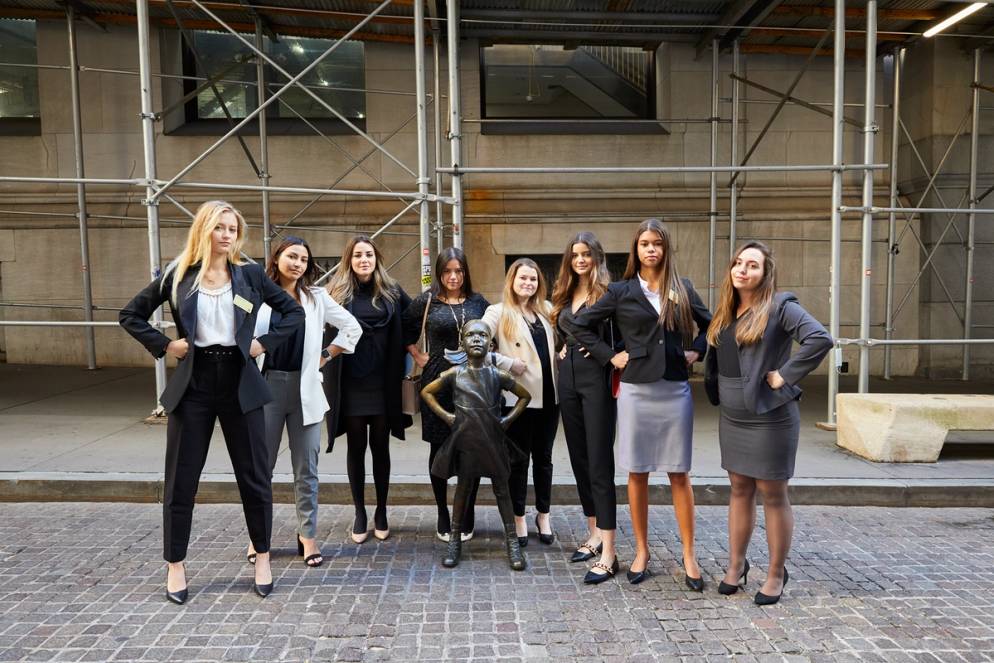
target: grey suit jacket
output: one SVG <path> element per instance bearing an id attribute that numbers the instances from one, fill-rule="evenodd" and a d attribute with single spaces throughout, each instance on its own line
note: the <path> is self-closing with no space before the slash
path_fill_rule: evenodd
<path id="1" fill-rule="evenodd" d="M 774 296 L 774 314 L 770 316 L 764 335 L 759 343 L 737 348 L 746 404 L 754 414 L 763 414 L 801 396 L 803 390 L 796 384 L 817 366 L 834 345 L 833 339 L 821 324 L 801 307 L 794 293 L 782 292 Z M 705 361 L 705 389 L 711 403 L 719 406 L 717 351 L 715 347 L 709 346 Z M 766 381 L 766 373 L 777 369 L 786 383 L 778 390 L 772 389 Z M 791 350 L 794 340 L 801 346 L 792 357 Z"/>

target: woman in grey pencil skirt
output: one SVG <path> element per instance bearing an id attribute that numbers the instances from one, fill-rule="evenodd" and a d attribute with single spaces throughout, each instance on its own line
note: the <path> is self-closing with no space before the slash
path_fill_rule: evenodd
<path id="1" fill-rule="evenodd" d="M 708 334 L 709 349 L 705 363 L 705 386 L 710 401 L 720 407 L 719 434 L 722 466 L 728 473 L 732 490 L 729 507 L 729 566 L 718 592 L 733 595 L 746 582 L 749 566 L 745 553 L 756 522 L 756 492 L 762 494 L 770 561 L 766 580 L 754 599 L 757 604 L 768 605 L 778 602 L 789 576 L 784 565 L 791 544 L 793 518 L 788 496 L 788 482 L 794 471 L 800 423 L 797 401 L 802 393 L 797 383 L 818 365 L 833 346 L 833 340 L 821 324 L 802 308 L 793 294 L 776 292 L 776 264 L 770 249 L 760 241 L 750 241 L 738 249 L 723 280 L 716 310 Z M 791 357 L 792 342 L 798 341 L 800 350 Z"/>
<path id="2" fill-rule="evenodd" d="M 317 271 L 307 242 L 299 237 L 287 236 L 275 249 L 266 274 L 302 306 L 305 312 L 305 324 L 297 329 L 285 344 L 259 358 L 264 377 L 273 394 L 273 400 L 265 405 L 266 439 L 269 452 L 270 474 L 275 465 L 284 427 L 288 431 L 290 455 L 293 471 L 297 521 L 297 547 L 307 566 L 318 567 L 324 562 L 316 538 L 318 498 L 318 478 L 317 467 L 320 450 L 321 424 L 329 407 L 322 385 L 320 368 L 339 353 L 352 353 L 363 331 L 352 315 L 332 299 L 325 289 L 312 285 Z M 279 322 L 281 314 L 263 305 L 256 320 L 256 333 L 261 334 Z M 339 332 L 328 347 L 322 347 L 323 333 L 326 323 L 335 326 Z M 248 557 L 254 563 L 255 552 L 250 545 Z"/>
<path id="3" fill-rule="evenodd" d="M 628 492 L 633 530 L 636 540 L 636 555 L 628 572 L 628 580 L 635 585 L 649 577 L 648 516 L 648 480 L 650 472 L 667 471 L 682 543 L 686 585 L 694 591 L 703 591 L 704 585 L 694 550 L 694 499 L 689 477 L 692 450 L 693 406 L 688 380 L 688 367 L 706 352 L 706 334 L 711 316 L 689 281 L 678 276 L 668 229 L 657 218 L 643 221 L 634 235 L 624 280 L 610 285 L 604 296 L 571 319 L 563 319 L 560 324 L 586 348 L 594 348 L 600 340 L 598 330 L 601 322 L 613 316 L 623 337 L 625 350 L 612 355 L 610 363 L 623 371 L 618 406 L 617 466 L 629 471 Z"/>

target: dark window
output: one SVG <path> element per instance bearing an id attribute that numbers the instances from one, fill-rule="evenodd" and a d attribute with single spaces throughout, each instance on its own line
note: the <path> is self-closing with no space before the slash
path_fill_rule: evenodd
<path id="1" fill-rule="evenodd" d="M 35 20 L 0 19 L 0 62 L 6 63 L 0 67 L 0 135 L 40 135 L 40 121 L 38 83 L 37 56 L 36 25 Z"/>
<path id="2" fill-rule="evenodd" d="M 654 53 L 637 47 L 612 46 L 513 45 L 500 44 L 481 48 L 482 106 L 484 126 L 488 133 L 505 125 L 539 125 L 546 132 L 557 132 L 556 126 L 563 128 L 560 133 L 576 133 L 579 126 L 584 132 L 606 127 L 608 132 L 615 133 L 639 126 L 657 132 L 662 131 L 658 124 L 651 122 L 655 116 L 655 93 Z"/>
<path id="3" fill-rule="evenodd" d="M 207 31 L 191 31 L 197 54 L 182 40 L 183 73 L 187 76 L 217 79 L 216 86 L 232 118 L 243 119 L 258 107 L 255 56 L 253 51 L 232 34 Z M 365 106 L 364 43 L 357 41 L 346 41 L 300 80 L 319 97 L 360 128 L 365 127 Z M 266 108 L 267 128 L 272 134 L 314 132 L 299 118 L 304 117 L 323 130 L 333 132 L 352 132 L 343 122 L 303 90 L 295 86 Z M 291 75 L 297 75 L 332 45 L 335 40 L 286 36 L 280 36 L 278 43 L 265 36 L 263 43 L 265 53 Z M 222 103 L 208 86 L 185 104 L 186 124 L 197 126 L 209 133 L 228 130 Z M 269 94 L 276 92 L 289 79 L 266 63 L 265 74 Z M 203 81 L 189 80 L 184 82 L 185 94 L 193 92 Z M 254 35 L 246 35 L 247 40 L 254 41 Z M 183 133 L 196 133 L 188 127 Z"/>
<path id="4" fill-rule="evenodd" d="M 547 290 L 547 298 L 551 298 L 552 292 L 562 261 L 562 254 L 547 254 L 543 255 L 505 255 L 505 274 L 515 260 L 526 257 L 535 261 L 546 280 Z M 628 253 L 607 253 L 607 259 L 608 269 L 611 275 L 611 281 L 621 280 L 627 265 Z"/>

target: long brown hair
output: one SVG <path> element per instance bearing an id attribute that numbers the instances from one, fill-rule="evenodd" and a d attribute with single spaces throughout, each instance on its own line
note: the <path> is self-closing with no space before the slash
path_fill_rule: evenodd
<path id="1" fill-rule="evenodd" d="M 524 307 L 531 310 L 537 315 L 548 320 L 549 316 L 548 305 L 546 299 L 546 285 L 545 278 L 535 261 L 529 258 L 519 258 L 512 263 L 507 272 L 503 292 L 503 305 L 498 328 L 505 337 L 512 338 L 516 334 L 518 321 L 522 317 L 522 309 L 517 302 L 517 296 L 513 289 L 513 283 L 520 268 L 527 267 L 536 270 L 538 281 L 538 286 L 534 294 L 529 298 Z"/>
<path id="2" fill-rule="evenodd" d="M 740 246 L 730 261 L 721 285 L 715 311 L 707 333 L 708 343 L 713 346 L 718 346 L 720 333 L 735 321 L 740 301 L 738 290 L 733 286 L 731 272 L 742 253 L 748 249 L 757 249 L 764 257 L 764 277 L 755 290 L 753 303 L 743 316 L 736 328 L 736 341 L 739 346 L 753 344 L 762 340 L 773 306 L 777 277 L 775 260 L 770 248 L 761 241 L 751 240 Z"/>
<path id="3" fill-rule="evenodd" d="M 311 298 L 310 288 L 312 287 L 316 274 L 317 268 L 312 259 L 312 252 L 308 244 L 304 239 L 294 236 L 287 236 L 273 251 L 269 265 L 266 270 L 267 274 L 276 284 L 280 285 L 280 273 L 278 267 L 279 258 L 284 251 L 292 246 L 302 246 L 307 252 L 307 265 L 302 275 L 295 283 L 296 300 L 303 302 L 304 298 Z"/>
<path id="4" fill-rule="evenodd" d="M 671 237 L 668 229 L 660 219 L 651 218 L 642 222 L 634 234 L 626 268 L 624 279 L 631 279 L 639 274 L 641 266 L 638 256 L 638 246 L 640 235 L 649 231 L 656 233 L 663 243 L 663 252 L 658 289 L 660 300 L 659 324 L 668 330 L 680 332 L 688 345 L 692 338 L 693 322 L 692 311 L 688 294 L 676 266 Z"/>
<path id="5" fill-rule="evenodd" d="M 572 304 L 572 297 L 581 280 L 580 276 L 572 269 L 573 248 L 578 244 L 585 244 L 590 249 L 593 265 L 584 278 L 587 286 L 587 293 L 586 305 L 591 305 L 606 292 L 611 279 L 607 266 L 605 252 L 594 234 L 588 231 L 581 231 L 574 236 L 566 246 L 551 297 L 552 303 L 551 322 L 554 327 L 561 311 Z"/>
<path id="6" fill-rule="evenodd" d="M 358 234 L 348 241 L 343 251 L 342 257 L 335 270 L 329 285 L 329 290 L 333 299 L 340 304 L 345 305 L 352 301 L 355 291 L 359 285 L 359 280 L 352 268 L 352 255 L 357 244 L 363 243 L 369 245 L 373 250 L 376 264 L 372 276 L 373 291 L 372 304 L 377 307 L 378 300 L 382 298 L 393 303 L 397 297 L 398 282 L 389 275 L 383 263 L 382 255 L 378 247 L 368 235 Z"/>

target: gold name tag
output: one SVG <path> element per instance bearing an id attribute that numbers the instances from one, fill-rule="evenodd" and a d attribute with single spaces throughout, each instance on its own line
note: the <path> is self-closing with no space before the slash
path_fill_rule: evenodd
<path id="1" fill-rule="evenodd" d="M 233 299 L 234 305 L 242 309 L 248 313 L 251 313 L 253 309 L 252 303 L 247 300 L 240 295 L 235 295 Z"/>

